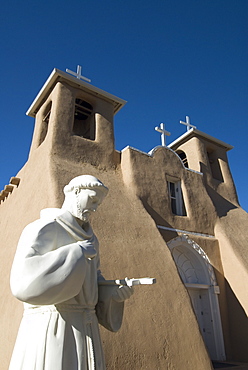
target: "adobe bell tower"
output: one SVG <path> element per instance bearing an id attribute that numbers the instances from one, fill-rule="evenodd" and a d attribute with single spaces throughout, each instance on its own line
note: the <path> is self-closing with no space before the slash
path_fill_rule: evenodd
<path id="1" fill-rule="evenodd" d="M 75 76 L 72 76 L 55 68 L 41 90 L 28 110 L 26 114 L 36 118 L 35 127 L 30 154 L 31 157 L 35 152 L 44 150 L 52 156 L 56 156 L 68 161 L 73 157 L 73 162 L 84 163 L 89 163 L 95 166 L 107 168 L 115 166 L 115 152 L 114 143 L 113 120 L 114 115 L 123 107 L 126 102 L 90 84 L 90 80 L 81 75 L 81 68 L 79 65 L 76 73 L 66 70 Z"/>

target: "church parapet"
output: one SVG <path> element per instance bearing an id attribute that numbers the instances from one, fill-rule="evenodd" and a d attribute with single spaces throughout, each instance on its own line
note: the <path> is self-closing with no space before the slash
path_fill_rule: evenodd
<path id="1" fill-rule="evenodd" d="M 202 173 L 186 168 L 183 163 L 180 157 L 170 148 L 161 146 L 156 148 L 148 154 L 127 146 L 122 152 L 121 161 L 121 166 L 124 183 L 130 189 L 139 197 L 148 213 L 149 213 L 157 224 L 183 230 L 191 230 L 200 233 L 213 234 L 214 223 L 216 214 L 211 200 L 206 190 Z M 205 221 L 210 213 L 212 216 L 207 226 Z"/>

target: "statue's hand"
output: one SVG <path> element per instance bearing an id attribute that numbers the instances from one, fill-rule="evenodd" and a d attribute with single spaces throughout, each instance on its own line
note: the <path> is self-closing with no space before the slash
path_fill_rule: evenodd
<path id="1" fill-rule="evenodd" d="M 97 253 L 97 252 L 93 245 L 90 241 L 86 240 L 87 241 L 79 241 L 77 242 L 83 250 L 84 254 L 85 257 L 89 259 L 94 259 L 96 257 Z"/>
<path id="2" fill-rule="evenodd" d="M 115 300 L 117 302 L 121 302 L 125 301 L 125 300 L 130 298 L 133 294 L 134 293 L 134 289 L 133 288 L 128 286 L 120 285 L 120 286 L 116 288 L 112 295 L 113 300 Z"/>

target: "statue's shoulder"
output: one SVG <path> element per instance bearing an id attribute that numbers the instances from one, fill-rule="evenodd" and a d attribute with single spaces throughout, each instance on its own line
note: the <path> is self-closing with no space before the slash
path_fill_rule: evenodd
<path id="1" fill-rule="evenodd" d="M 26 226 L 23 231 L 23 234 L 27 234 L 32 235 L 30 234 L 36 235 L 46 233 L 53 232 L 57 226 L 56 217 L 64 212 L 60 209 L 54 208 L 48 208 L 50 209 L 46 209 L 42 210 L 40 214 L 40 218 L 34 221 Z"/>

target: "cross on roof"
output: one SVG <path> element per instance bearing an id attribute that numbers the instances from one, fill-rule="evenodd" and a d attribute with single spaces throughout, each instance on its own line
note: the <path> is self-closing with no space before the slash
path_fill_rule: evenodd
<path id="1" fill-rule="evenodd" d="M 88 82 L 91 82 L 91 80 L 81 75 L 82 67 L 78 65 L 77 68 L 77 72 L 74 72 L 68 69 L 66 69 L 66 72 L 71 74 L 75 76 L 76 78 L 80 80 L 80 79 L 84 80 Z"/>
<path id="2" fill-rule="evenodd" d="M 188 132 L 191 128 L 196 129 L 196 126 L 195 126 L 190 123 L 190 119 L 189 116 L 186 116 L 186 122 L 180 121 L 180 123 L 186 125 L 187 126 L 187 130 Z"/>
<path id="3" fill-rule="evenodd" d="M 165 130 L 165 125 L 164 123 L 160 123 L 160 127 L 155 127 L 155 130 L 161 133 L 161 142 L 162 146 L 164 146 L 165 148 L 166 144 L 166 136 L 170 136 L 171 134 L 171 133 Z"/>

